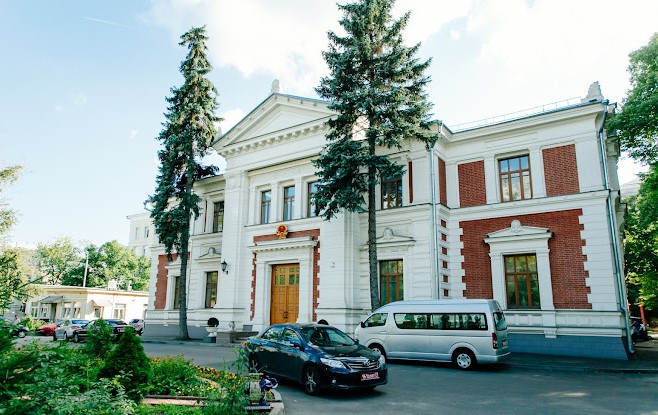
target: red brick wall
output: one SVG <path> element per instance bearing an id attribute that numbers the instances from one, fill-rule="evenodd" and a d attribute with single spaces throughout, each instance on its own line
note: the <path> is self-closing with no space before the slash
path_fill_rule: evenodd
<path id="1" fill-rule="evenodd" d="M 168 271 L 165 267 L 170 263 L 167 258 L 167 254 L 163 254 L 158 256 L 157 273 L 155 295 L 154 308 L 157 310 L 161 310 L 165 308 L 166 303 L 167 289 Z M 172 258 L 172 262 L 177 260 L 177 255 L 173 253 Z"/>
<path id="2" fill-rule="evenodd" d="M 439 203 L 443 205 L 447 205 L 446 171 L 446 163 L 443 159 L 439 158 L 438 161 L 439 186 Z"/>
<path id="3" fill-rule="evenodd" d="M 575 145 L 571 145 L 544 149 L 543 154 L 544 171 L 547 196 L 554 196 L 579 193 L 579 184 Z"/>
<path id="4" fill-rule="evenodd" d="M 484 161 L 479 161 L 475 162 L 458 164 L 459 189 L 460 197 L 460 207 L 466 207 L 486 204 L 485 174 L 484 167 Z"/>
<path id="5" fill-rule="evenodd" d="M 320 242 L 318 242 L 314 248 L 313 253 L 313 262 L 312 266 L 313 272 L 313 313 L 312 317 L 313 321 L 317 320 L 316 309 L 318 305 L 319 291 L 319 274 Z M 257 254 L 254 252 L 252 263 L 251 303 L 251 319 L 253 320 L 255 309 L 256 272 L 256 264 Z M 297 231 L 288 233 L 287 238 L 294 238 L 298 237 L 311 236 L 313 240 L 318 240 L 320 233 L 320 229 L 310 229 L 312 230 Z M 254 243 L 279 239 L 276 234 L 268 234 L 266 235 L 260 235 L 253 238 Z"/>
<path id="6" fill-rule="evenodd" d="M 588 275 L 583 266 L 587 257 L 581 253 L 585 242 L 579 236 L 583 227 L 579 222 L 579 217 L 583 214 L 581 209 L 570 210 L 530 215 L 525 215 L 459 222 L 463 232 L 461 239 L 464 246 L 461 252 L 465 259 L 461 267 L 466 271 L 463 280 L 466 286 L 465 298 L 493 298 L 489 246 L 484 241 L 488 233 L 508 228 L 513 219 L 518 219 L 522 225 L 548 228 L 553 234 L 548 243 L 554 304 L 557 309 L 592 309 L 587 300 L 589 289 L 584 283 Z"/>

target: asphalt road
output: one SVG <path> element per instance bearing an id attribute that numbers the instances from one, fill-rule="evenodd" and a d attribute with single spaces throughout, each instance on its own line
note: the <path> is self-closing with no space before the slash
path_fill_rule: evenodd
<path id="1" fill-rule="evenodd" d="M 598 374 L 579 372 L 532 371 L 502 366 L 486 367 L 470 372 L 459 371 L 448 365 L 436 364 L 393 362 L 389 364 L 389 383 L 370 392 L 358 391 L 345 391 L 329 392 L 321 396 L 313 397 L 305 395 L 297 384 L 281 380 L 278 390 L 282 395 L 287 415 L 307 414 L 318 415 L 357 414 L 361 415 L 412 414 L 420 415 L 433 414 L 487 414 L 557 414 L 629 414 L 658 415 L 658 375 L 618 374 L 614 373 Z M 233 349 L 217 346 L 144 343 L 145 350 L 150 356 L 183 355 L 200 365 L 224 368 L 237 355 Z"/>

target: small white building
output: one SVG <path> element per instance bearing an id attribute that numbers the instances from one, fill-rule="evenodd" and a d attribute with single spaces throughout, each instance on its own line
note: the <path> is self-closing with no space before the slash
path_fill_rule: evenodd
<path id="1" fill-rule="evenodd" d="M 116 289 L 116 284 L 109 283 L 107 288 L 96 288 L 73 286 L 51 285 L 34 285 L 38 293 L 28 299 L 25 305 L 25 314 L 47 322 L 51 322 L 68 318 L 92 319 L 105 318 L 116 318 L 128 321 L 135 318 L 144 318 L 148 300 L 148 291 L 128 291 Z"/>
<path id="2" fill-rule="evenodd" d="M 615 140 L 607 137 L 603 128 L 609 107 L 595 82 L 584 99 L 452 129 L 438 121 L 433 125 L 438 141 L 429 151 L 420 143 L 408 142 L 386 154 L 407 169 L 401 177 L 386 178 L 377 190 L 377 246 L 379 265 L 379 293 L 382 304 L 401 299 L 449 299 L 476 298 L 496 299 L 505 311 L 510 330 L 510 346 L 513 351 L 626 359 L 633 346 L 628 340 L 628 322 L 620 235 L 623 219 L 617 176 L 618 147 Z M 274 92 L 212 145 L 227 162 L 224 174 L 197 182 L 195 190 L 200 197 L 200 217 L 192 224 L 187 285 L 188 326 L 201 328 L 211 316 L 219 319 L 220 329 L 241 328 L 259 330 L 273 323 L 325 320 L 350 333 L 370 311 L 367 241 L 367 214 L 345 213 L 328 222 L 318 217 L 310 198 L 318 183 L 313 161 L 326 143 L 327 120 L 335 115 L 324 101 Z M 168 261 L 162 246 L 153 245 L 148 313 L 150 325 L 177 326 L 180 261 Z"/>

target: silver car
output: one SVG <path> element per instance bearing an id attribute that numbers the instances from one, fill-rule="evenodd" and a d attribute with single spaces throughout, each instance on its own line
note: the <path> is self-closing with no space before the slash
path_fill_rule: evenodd
<path id="1" fill-rule="evenodd" d="M 56 341 L 60 339 L 68 340 L 73 338 L 73 331 L 87 324 L 90 320 L 82 319 L 65 319 L 62 323 L 53 333 L 53 340 Z"/>

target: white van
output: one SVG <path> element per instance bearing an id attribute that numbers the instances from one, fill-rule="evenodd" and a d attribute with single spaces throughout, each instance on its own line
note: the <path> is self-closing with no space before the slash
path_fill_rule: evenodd
<path id="1" fill-rule="evenodd" d="M 463 370 L 470 370 L 478 364 L 495 363 L 506 360 L 509 356 L 507 324 L 501 308 L 497 300 L 473 299 L 461 300 L 414 300 L 400 301 L 386 304 L 369 315 L 356 329 L 355 335 L 360 343 L 378 351 L 386 358 L 453 362 L 456 367 Z"/>

